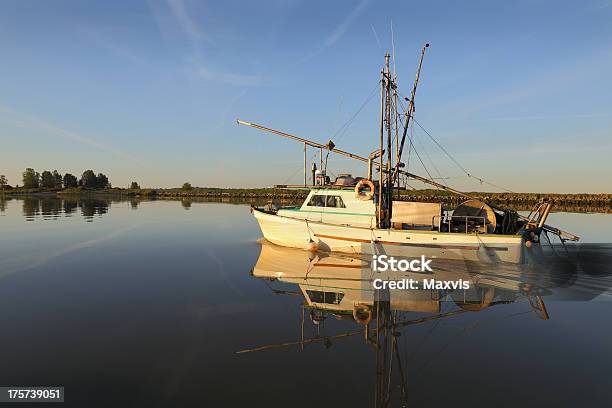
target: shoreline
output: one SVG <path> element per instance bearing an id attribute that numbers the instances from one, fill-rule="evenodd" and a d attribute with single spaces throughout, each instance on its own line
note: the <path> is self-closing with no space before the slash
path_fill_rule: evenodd
<path id="1" fill-rule="evenodd" d="M 189 191 L 183 191 L 179 189 L 147 189 L 133 190 L 117 189 L 91 190 L 80 189 L 58 190 L 23 189 L 0 192 L 0 197 L 13 198 L 25 197 L 40 198 L 96 198 L 147 199 L 173 199 L 187 201 L 200 201 L 246 203 L 259 204 L 271 201 L 278 201 L 282 204 L 299 204 L 308 194 L 309 190 L 291 190 L 279 188 L 245 189 L 197 188 Z M 612 213 L 612 194 L 585 194 L 527 193 L 505 193 L 471 192 L 469 194 L 479 197 L 483 200 L 518 210 L 529 210 L 542 199 L 553 203 L 553 211 L 590 212 Z M 439 202 L 448 208 L 455 207 L 465 199 L 455 194 L 433 190 L 414 190 L 400 192 L 400 201 Z"/>

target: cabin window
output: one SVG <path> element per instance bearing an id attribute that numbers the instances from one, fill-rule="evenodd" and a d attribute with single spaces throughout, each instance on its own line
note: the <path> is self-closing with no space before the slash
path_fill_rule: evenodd
<path id="1" fill-rule="evenodd" d="M 346 208 L 340 196 L 324 195 L 313 195 L 306 206 L 322 207 L 341 208 Z"/>
<path id="2" fill-rule="evenodd" d="M 307 205 L 310 206 L 321 207 L 325 207 L 325 196 L 323 195 L 313 195 Z"/>
<path id="3" fill-rule="evenodd" d="M 328 196 L 327 197 L 326 207 L 342 208 L 346 208 L 340 196 L 330 196 L 332 195 Z"/>
<path id="4" fill-rule="evenodd" d="M 344 293 L 329 292 L 310 290 L 305 290 L 312 303 L 339 304 L 344 296 Z"/>

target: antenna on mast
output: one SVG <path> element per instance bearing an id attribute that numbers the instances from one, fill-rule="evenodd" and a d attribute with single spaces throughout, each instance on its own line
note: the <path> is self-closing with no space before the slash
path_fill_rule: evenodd
<path id="1" fill-rule="evenodd" d="M 394 85 L 393 90 L 392 106 L 391 108 L 393 116 L 393 122 L 395 133 L 395 142 L 396 152 L 395 156 L 398 164 L 399 162 L 399 134 L 397 108 L 397 82 L 396 67 L 395 50 L 394 37 L 393 22 L 391 18 L 390 23 L 391 35 L 392 53 L 393 71 L 392 76 L 392 80 Z M 394 176 L 392 183 L 394 184 L 395 180 Z M 399 196 L 399 189 L 398 191 L 398 198 Z M 399 181 L 398 186 L 399 188 Z"/>
<path id="2" fill-rule="evenodd" d="M 395 54 L 394 35 L 393 26 L 393 22 L 391 18 L 390 22 L 391 36 L 392 53 L 393 71 L 393 78 L 395 81 L 396 73 L 396 69 Z"/>

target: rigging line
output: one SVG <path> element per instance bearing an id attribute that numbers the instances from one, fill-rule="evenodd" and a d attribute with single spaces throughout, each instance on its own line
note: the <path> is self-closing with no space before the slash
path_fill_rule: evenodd
<path id="1" fill-rule="evenodd" d="M 379 82 L 377 81 L 375 86 L 366 99 L 360 107 L 351 118 L 340 127 L 334 134 L 331 139 L 332 141 L 339 135 L 337 142 L 343 137 L 352 122 L 371 100 L 377 91 L 379 86 Z M 287 184 L 299 171 L 303 169 L 303 167 L 299 167 L 298 169 L 287 178 L 283 184 Z M 319 154 L 316 150 L 311 159 L 313 162 Z M 327 158 L 326 156 L 325 161 L 325 167 L 327 167 Z M 329 154 L 328 150 L 327 157 Z"/>
<path id="2" fill-rule="evenodd" d="M 413 120 L 432 140 L 447 156 L 452 161 L 469 177 L 477 180 L 485 184 L 489 185 L 493 187 L 498 188 L 507 192 L 514 193 L 514 192 L 503 187 L 496 185 L 485 180 L 481 178 L 471 175 L 452 155 L 432 136 L 413 116 Z"/>
<path id="3" fill-rule="evenodd" d="M 294 178 L 298 172 L 302 171 L 304 169 L 302 168 L 298 168 L 297 170 L 293 172 L 290 176 L 287 177 L 283 183 L 284 184 L 288 184 L 290 180 Z"/>
<path id="4" fill-rule="evenodd" d="M 439 177 L 440 181 L 441 184 L 446 185 L 442 180 L 444 180 L 443 176 L 429 155 L 423 143 L 419 140 L 416 141 L 420 144 L 420 147 L 425 154 L 427 158 L 437 173 Z"/>
<path id="5" fill-rule="evenodd" d="M 430 365 L 433 360 L 441 356 L 446 350 L 450 345 L 453 339 L 452 337 L 450 342 L 449 341 L 440 348 L 430 359 L 426 359 L 425 361 L 418 370 L 420 372 Z M 491 319 L 485 320 L 485 324 L 487 323 L 492 324 L 499 323 L 503 319 L 508 319 L 533 312 L 533 310 L 529 310 L 527 311 L 519 312 L 504 316 L 503 316 L 497 320 Z M 481 327 L 482 323 L 478 320 L 471 325 L 461 328 L 454 337 L 455 338 L 463 338 L 464 335 L 476 327 Z"/>
<path id="6" fill-rule="evenodd" d="M 423 335 L 420 341 L 417 345 L 413 350 L 413 351 L 407 358 L 407 362 L 411 361 L 415 361 L 415 357 L 417 353 L 425 342 L 435 330 L 438 327 L 439 323 L 443 320 L 439 319 L 437 320 L 436 320 L 434 324 L 430 326 L 429 330 Z"/>
<path id="7" fill-rule="evenodd" d="M 408 170 L 409 168 L 411 156 L 412 148 L 412 144 L 411 140 L 414 139 L 414 128 L 412 123 L 411 126 L 409 137 L 409 142 L 410 142 L 409 146 L 409 150 L 406 165 L 406 169 Z"/>
<path id="8" fill-rule="evenodd" d="M 440 178 L 443 179 L 448 180 L 455 179 L 464 179 L 469 177 L 467 176 L 448 176 Z M 434 180 L 436 180 L 435 178 Z"/>
<path id="9" fill-rule="evenodd" d="M 332 141 L 339 136 L 338 141 L 345 134 L 349 127 L 352 122 L 371 100 L 376 93 L 379 86 L 379 82 L 377 81 L 376 85 L 363 103 L 351 118 L 346 122 L 333 134 L 331 139 Z"/>
<path id="10" fill-rule="evenodd" d="M 514 191 L 510 190 L 498 185 L 494 184 L 483 179 L 472 175 L 453 157 L 415 118 L 413 113 L 412 118 L 413 120 L 434 142 L 459 168 L 469 177 L 477 180 L 482 183 L 511 193 L 515 193 Z M 400 106 L 405 115 L 407 112 L 402 103 L 400 98 Z M 407 99 L 404 95 L 400 93 L 400 95 L 403 99 Z"/>
<path id="11" fill-rule="evenodd" d="M 282 184 L 288 184 L 288 183 L 298 172 L 303 171 L 303 165 L 302 165 L 293 172 Z M 319 154 L 319 152 L 317 149 L 314 154 L 312 156 L 310 160 L 311 162 L 315 162 L 315 160 Z"/>
<path id="12" fill-rule="evenodd" d="M 433 177 L 423 162 L 423 159 L 421 159 L 421 156 L 414 145 L 413 141 L 412 143 L 412 139 L 411 137 L 408 141 L 410 142 L 410 146 L 414 149 L 414 152 L 421 163 L 421 165 L 429 177 L 430 180 L 434 178 Z M 443 185 L 445 184 L 443 183 L 439 183 Z"/>
<path id="13" fill-rule="evenodd" d="M 453 160 L 468 177 L 476 178 L 470 174 L 439 144 L 435 138 L 430 134 L 416 121 L 413 108 L 411 116 L 412 120 L 417 123 L 417 124 L 443 151 L 447 156 Z M 408 168 L 411 150 L 414 146 L 411 140 L 409 148 L 408 157 L 408 161 L 406 167 Z M 407 112 L 400 98 L 400 107 L 405 115 L 407 115 Z M 415 124 L 411 123 L 411 139 L 414 139 L 414 125 Z M 434 167 L 440 176 L 440 179 L 444 179 L 434 164 Z M 422 162 L 415 147 L 415 152 L 419 158 L 422 164 Z M 404 95 L 400 93 L 400 95 L 403 99 L 407 99 Z M 477 178 L 479 180 L 484 183 L 484 180 Z M 446 185 L 445 183 L 441 182 L 442 185 Z M 433 179 L 430 174 L 430 179 L 433 180 Z M 496 188 L 504 189 L 500 187 Z"/>
<path id="14" fill-rule="evenodd" d="M 423 167 L 423 168 L 429 177 L 430 181 L 432 178 L 432 176 L 427 168 L 424 163 L 414 145 L 412 139 L 409 140 L 410 144 L 414 150 L 416 155 L 419 160 L 419 161 Z"/>
<path id="15" fill-rule="evenodd" d="M 413 117 L 414 122 L 424 131 L 441 150 L 465 173 L 469 176 L 471 176 L 467 170 L 439 143 L 417 120 Z"/>
<path id="16" fill-rule="evenodd" d="M 406 186 L 411 188 L 412 190 L 416 191 L 417 189 L 413 186 L 409 184 L 408 185 L 407 179 L 408 181 L 408 177 L 406 177 L 405 180 L 405 182 L 404 182 Z"/>
<path id="17" fill-rule="evenodd" d="M 272 293 L 277 294 L 285 294 L 289 295 L 294 296 L 294 293 L 289 291 L 281 290 L 274 289 L 265 279 L 257 279 L 260 280 Z M 281 302 L 286 304 L 288 305 L 293 302 L 286 298 L 281 296 L 280 298 L 282 299 Z M 297 293 L 297 295 L 301 295 L 301 293 Z"/>
<path id="18" fill-rule="evenodd" d="M 413 149 L 417 157 L 423 168 L 428 175 L 430 180 L 434 179 L 433 177 L 425 165 L 418 152 L 413 142 L 414 138 L 414 127 L 411 123 L 410 128 L 409 145 L 408 160 L 407 158 L 406 169 L 409 168 L 411 153 Z M 440 176 L 442 176 L 434 163 L 434 167 Z M 405 111 L 404 107 L 400 103 L 401 108 Z M 446 186 L 442 181 L 441 184 Z M 415 187 L 410 186 L 415 190 Z M 414 119 L 414 115 L 412 118 Z M 433 160 L 432 163 L 433 165 Z"/>

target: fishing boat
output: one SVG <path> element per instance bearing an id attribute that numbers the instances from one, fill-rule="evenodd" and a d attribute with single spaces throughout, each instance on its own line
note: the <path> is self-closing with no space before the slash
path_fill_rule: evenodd
<path id="1" fill-rule="evenodd" d="M 406 110 L 398 100 L 398 89 L 395 72 L 390 70 L 390 54 L 386 54 L 380 80 L 381 99 L 380 130 L 377 149 L 366 157 L 338 149 L 332 140 L 323 144 L 239 119 L 238 124 L 245 125 L 302 143 L 304 150 L 304 184 L 300 186 L 281 186 L 285 188 L 306 188 L 310 190 L 301 207 L 280 207 L 272 204 L 250 208 L 266 240 L 278 245 L 311 250 L 367 254 L 384 254 L 404 257 L 425 256 L 479 261 L 521 263 L 525 261 L 525 251 L 540 243 L 541 235 L 555 234 L 562 242 L 579 240 L 578 236 L 545 224 L 552 207 L 549 202 L 541 202 L 526 216 L 512 209 L 504 208 L 448 186 L 429 177 L 425 177 L 406 171 L 402 156 L 409 128 L 414 120 L 414 102 L 424 56 L 429 44 L 425 44 L 422 49 L 414 83 Z M 401 190 L 407 190 L 407 180 L 415 180 L 466 198 L 457 208 L 445 209 L 441 203 L 400 201 Z M 341 174 L 332 181 L 326 173 L 327 159 L 323 161 L 323 151 L 349 157 L 367 164 L 367 177 L 353 177 L 349 174 Z M 307 185 L 307 146 L 320 150 L 320 168 L 313 162 L 311 184 Z"/>

